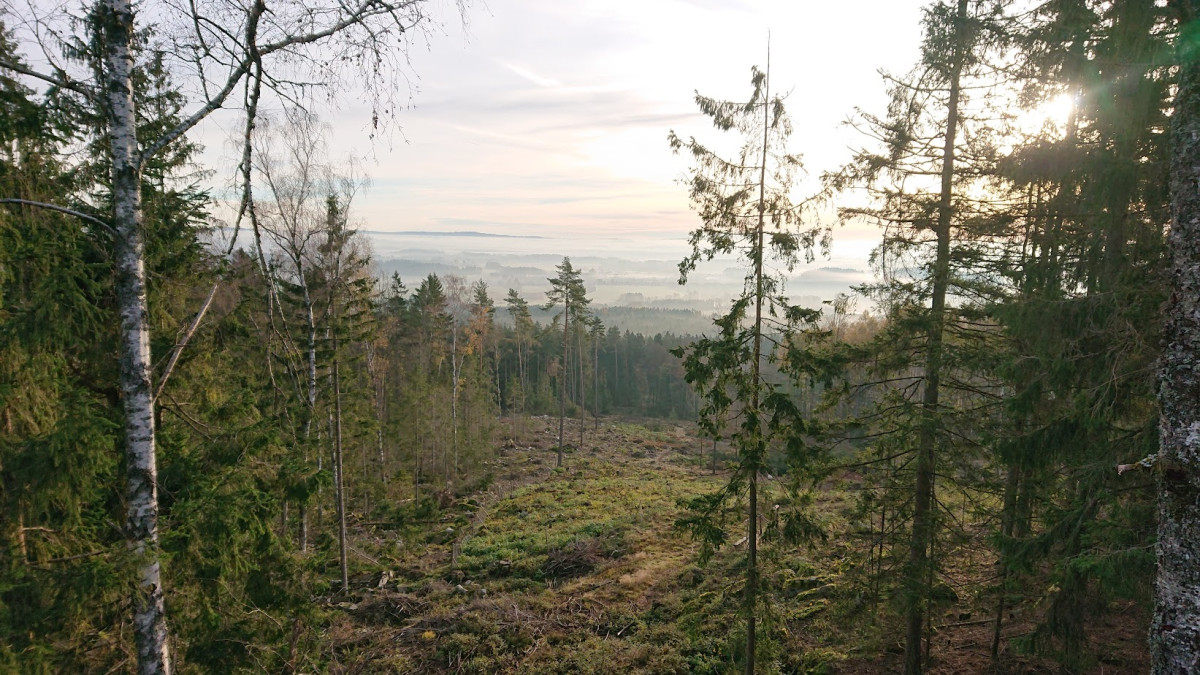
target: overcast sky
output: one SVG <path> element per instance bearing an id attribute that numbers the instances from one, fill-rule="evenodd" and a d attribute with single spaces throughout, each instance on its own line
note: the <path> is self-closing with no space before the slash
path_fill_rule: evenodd
<path id="1" fill-rule="evenodd" d="M 877 69 L 905 72 L 917 56 L 921 0 L 904 0 L 491 0 L 470 7 L 465 29 L 448 1 L 440 9 L 444 30 L 410 54 L 416 79 L 411 108 L 400 115 L 402 134 L 387 140 L 368 141 L 369 111 L 351 104 L 321 112 L 333 129 L 332 146 L 340 153 L 372 156 L 364 163 L 373 185 L 355 204 L 360 226 L 370 230 L 476 231 L 515 235 L 573 235 L 583 247 L 590 238 L 684 238 L 697 221 L 689 209 L 686 190 L 676 182 L 688 165 L 672 155 L 665 140 L 669 129 L 706 140 L 718 135 L 697 112 L 693 99 L 695 90 L 714 97 L 746 97 L 751 65 L 764 66 L 770 31 L 773 90 L 791 91 L 787 104 L 795 126 L 791 149 L 801 154 L 813 176 L 848 159 L 847 147 L 860 141 L 842 124 L 857 106 L 880 112 L 886 100 Z M 836 239 L 847 245 L 864 233 L 839 232 Z M 209 140 L 221 131 L 208 129 Z"/>

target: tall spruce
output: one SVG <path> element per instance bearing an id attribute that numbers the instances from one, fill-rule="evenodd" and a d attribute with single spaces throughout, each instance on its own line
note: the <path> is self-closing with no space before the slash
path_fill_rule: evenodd
<path id="1" fill-rule="evenodd" d="M 743 142 L 739 154 L 731 159 L 723 158 L 692 137 L 686 141 L 671 131 L 668 142 L 674 152 L 686 154 L 696 164 L 687 177 L 692 205 L 703 223 L 690 236 L 691 253 L 679 264 L 682 284 L 700 262 L 734 254 L 747 267 L 742 291 L 726 314 L 716 319 L 717 337 L 705 337 L 674 353 L 683 357 L 686 380 L 698 390 L 704 403 L 700 410 L 700 426 L 714 436 L 735 405 L 740 424 L 730 438 L 738 453 L 738 463 L 729 481 L 720 491 L 691 501 L 692 514 L 679 521 L 701 540 L 703 559 L 726 540 L 718 519 L 729 501 L 746 498 L 745 528 L 746 554 L 742 615 L 745 622 L 744 672 L 753 674 L 759 662 L 758 620 L 763 600 L 758 554 L 760 537 L 759 482 L 770 447 L 780 443 L 794 450 L 808 429 L 790 397 L 764 374 L 764 362 L 772 356 L 776 345 L 787 344 L 798 324 L 815 320 L 817 313 L 790 304 L 783 294 L 783 269 L 790 269 L 802 253 L 809 258 L 821 232 L 817 228 L 802 229 L 801 207 L 790 200 L 792 177 L 801 166 L 799 157 L 786 151 L 791 128 L 781 97 L 771 95 L 769 59 L 766 71 L 751 68 L 751 94 L 746 101 L 725 101 L 696 94 L 695 102 L 718 130 L 738 132 Z"/>
<path id="2" fill-rule="evenodd" d="M 924 11 L 921 61 L 907 78 L 889 77 L 891 100 L 885 117 L 862 115 L 867 135 L 880 141 L 879 148 L 861 151 L 847 168 L 831 176 L 833 189 L 864 192 L 870 200 L 866 206 L 841 208 L 843 218 L 872 220 L 884 228 L 884 239 L 871 258 L 882 280 L 868 288 L 887 315 L 887 327 L 869 344 L 847 348 L 858 367 L 846 371 L 860 378 L 848 392 L 856 396 L 873 389 L 874 410 L 863 416 L 877 440 L 868 447 L 870 469 L 886 473 L 875 483 L 884 498 L 873 501 L 886 517 L 890 508 L 892 532 L 907 519 L 907 539 L 896 543 L 905 550 L 898 563 L 905 638 L 904 671 L 910 675 L 924 672 L 930 659 L 932 602 L 939 568 L 934 549 L 941 521 L 938 476 L 954 476 L 951 465 L 966 468 L 993 413 L 988 409 L 998 390 L 978 361 L 990 352 L 977 306 L 995 295 L 985 266 L 994 249 L 989 201 L 971 196 L 972 188 L 986 194 L 983 177 L 989 174 L 996 152 L 988 124 L 998 116 L 987 111 L 988 94 L 1002 85 L 989 65 L 1004 34 L 1000 3 L 972 0 L 934 3 Z M 963 483 L 942 488 L 971 489 L 984 486 Z"/>
<path id="3" fill-rule="evenodd" d="M 1145 473 L 1117 474 L 1113 465 L 1133 465 L 1156 448 L 1154 361 L 1159 357 L 1158 310 L 1164 298 L 1164 239 L 1168 218 L 1167 173 L 1169 138 L 1166 133 L 1168 96 L 1173 77 L 1164 58 L 1170 26 L 1159 3 L 1140 1 L 1117 3 L 1048 3 L 1014 32 L 1023 61 L 1022 78 L 1024 104 L 1033 111 L 1053 100 L 1069 100 L 1068 114 L 1029 131 L 999 166 L 1000 190 L 1010 190 L 1011 242 L 999 265 L 1011 282 L 1009 294 L 990 309 L 1004 336 L 1003 363 L 997 371 L 1006 388 L 1003 421 L 994 435 L 996 460 L 1005 473 L 998 538 L 1002 583 L 998 593 L 992 644 L 993 659 L 1000 661 L 1007 604 L 1040 603 L 1037 630 L 1022 640 L 1071 669 L 1085 669 L 1095 661 L 1088 634 L 1112 600 L 1145 598 L 1153 571 L 1152 487 Z"/>

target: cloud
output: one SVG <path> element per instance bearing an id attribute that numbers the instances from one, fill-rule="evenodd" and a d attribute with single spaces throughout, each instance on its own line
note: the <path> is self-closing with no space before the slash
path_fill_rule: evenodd
<path id="1" fill-rule="evenodd" d="M 718 135 L 694 107 L 693 92 L 734 97 L 745 95 L 750 64 L 763 62 L 767 29 L 772 31 L 772 72 L 780 90 L 795 89 L 788 106 L 794 121 L 793 151 L 803 153 L 813 176 L 833 166 L 849 145 L 838 126 L 855 104 L 876 111 L 875 100 L 887 101 L 874 70 L 881 65 L 903 70 L 917 46 L 920 0 L 847 0 L 843 3 L 808 3 L 771 0 L 640 0 L 635 4 L 596 0 L 507 0 L 470 16 L 469 37 L 449 28 L 409 54 L 419 86 L 410 109 L 399 114 L 405 142 L 366 151 L 371 112 L 360 96 L 343 98 L 340 111 L 324 114 L 334 127 L 334 154 L 371 155 L 372 188 L 354 204 L 370 230 L 449 230 L 470 222 L 504 234 L 567 234 L 594 245 L 602 236 L 646 240 L 656 236 L 685 237 L 698 221 L 688 202 L 687 188 L 675 183 L 688 166 L 688 158 L 672 156 L 665 139 L 668 129 L 719 146 Z M 807 270 L 805 280 L 859 274 L 878 231 L 844 226 L 835 232 L 832 264 L 845 269 Z M 846 48 L 852 42 L 878 46 L 870 51 Z M 226 132 L 236 134 L 241 126 L 231 117 Z M 849 28 L 844 19 L 850 15 L 862 18 Z M 220 139 L 207 144 L 219 150 Z"/>
<path id="2" fill-rule="evenodd" d="M 543 77 L 527 69 L 514 64 L 500 61 L 495 62 L 524 79 L 540 87 L 559 87 L 563 85 L 560 81 L 550 78 Z"/>

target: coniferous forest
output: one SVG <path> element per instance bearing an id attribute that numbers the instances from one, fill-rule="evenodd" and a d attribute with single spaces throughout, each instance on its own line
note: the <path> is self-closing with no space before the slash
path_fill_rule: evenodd
<path id="1" fill-rule="evenodd" d="M 748 77 L 688 102 L 706 130 L 699 136 L 662 126 L 662 144 L 639 152 L 678 157 L 693 216 L 677 273 L 684 288 L 714 266 L 744 275 L 701 335 L 621 326 L 634 309 L 602 306 L 586 270 L 564 255 L 539 288 L 500 288 L 454 274 L 382 275 L 360 212 L 369 169 L 343 162 L 320 105 L 347 95 L 371 109 L 364 138 L 405 123 L 409 58 L 445 8 L 424 0 L 96 2 L 0 5 L 0 670 L 5 673 L 1143 673 L 1200 673 L 1200 4 L 1186 0 L 935 0 L 922 9 L 916 62 L 880 64 L 884 106 L 844 111 L 857 139 L 839 165 L 807 166 L 801 110 L 821 97 L 772 80 L 773 51 L 738 55 Z M 826 256 L 845 228 L 874 227 L 869 281 L 808 307 L 792 272 Z M 209 166 L 195 130 L 218 115 L 231 136 L 232 169 Z M 506 8 L 456 2 L 453 21 Z M 788 41 L 788 26 L 770 26 L 772 42 Z"/>

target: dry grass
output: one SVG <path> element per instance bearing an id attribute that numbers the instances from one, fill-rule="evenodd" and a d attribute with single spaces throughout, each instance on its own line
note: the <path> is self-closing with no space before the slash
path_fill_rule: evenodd
<path id="1" fill-rule="evenodd" d="M 533 419 L 511 436 L 493 468 L 496 479 L 485 492 L 458 503 L 452 534 L 438 537 L 439 524 L 423 542 L 389 554 L 364 533 L 355 543 L 388 569 L 364 576 L 356 593 L 341 599 L 321 637 L 333 673 L 723 673 L 735 668 L 740 642 L 740 547 L 724 547 L 706 569 L 696 566 L 697 545 L 673 528 L 682 511 L 678 500 L 714 489 L 724 478 L 708 476 L 706 447 L 683 426 L 604 423 L 595 434 L 589 426 L 583 447 L 567 453 L 565 470 L 554 470 L 552 421 Z M 862 574 L 854 568 L 861 556 L 846 519 L 850 505 L 845 489 L 829 486 L 818 494 L 816 506 L 833 536 L 816 549 L 784 548 L 768 558 L 764 580 L 773 597 L 764 648 L 777 672 L 892 673 L 900 665 L 892 623 L 876 620 L 873 606 L 862 598 Z M 965 544 L 954 552 L 950 575 L 958 598 L 939 609 L 934 673 L 988 672 L 991 626 L 976 620 L 988 616 L 990 599 L 980 592 L 992 567 L 985 547 Z M 1106 674 L 1144 670 L 1143 618 L 1131 607 L 1094 632 L 1093 639 L 1105 644 L 1100 660 Z M 1046 661 L 1006 653 L 1007 673 L 1049 672 Z M 1030 630 L 1031 617 L 1018 614 L 1006 629 L 1006 636 Z M 779 490 L 765 480 L 765 501 Z"/>

